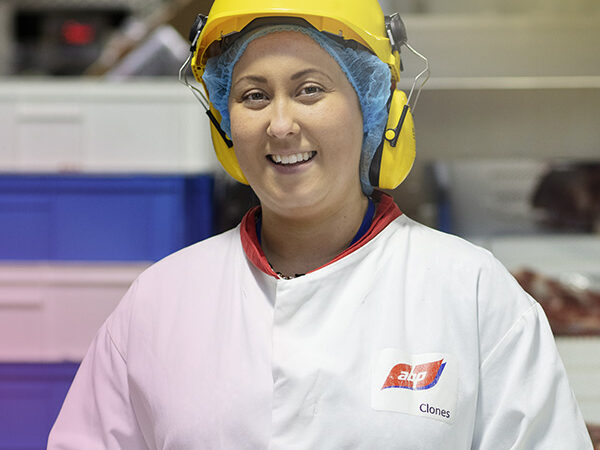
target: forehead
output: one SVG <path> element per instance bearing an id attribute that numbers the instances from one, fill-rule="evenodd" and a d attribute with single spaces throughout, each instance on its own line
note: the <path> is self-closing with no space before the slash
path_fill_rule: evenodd
<path id="1" fill-rule="evenodd" d="M 326 71 L 330 71 L 336 74 L 343 72 L 333 57 L 316 42 L 304 33 L 296 31 L 276 31 L 260 37 L 249 43 L 246 49 L 234 67 L 233 78 L 249 70 L 256 71 L 268 71 L 275 65 L 291 69 L 295 69 L 303 65 L 310 65 Z"/>

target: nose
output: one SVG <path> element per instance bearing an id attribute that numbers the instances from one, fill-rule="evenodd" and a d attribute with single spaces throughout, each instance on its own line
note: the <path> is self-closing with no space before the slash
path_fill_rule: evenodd
<path id="1" fill-rule="evenodd" d="M 293 105 L 285 99 L 280 99 L 271 103 L 269 122 L 267 129 L 267 134 L 271 137 L 279 139 L 282 139 L 296 135 L 300 131 L 300 127 L 295 117 Z"/>

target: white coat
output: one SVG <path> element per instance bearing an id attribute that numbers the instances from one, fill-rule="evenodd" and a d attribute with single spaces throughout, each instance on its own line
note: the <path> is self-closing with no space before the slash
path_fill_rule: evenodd
<path id="1" fill-rule="evenodd" d="M 542 309 L 487 251 L 399 216 L 365 243 L 336 261 L 304 276 L 286 281 L 259 270 L 243 244 L 243 226 L 172 254 L 143 273 L 99 331 L 80 368 L 49 439 L 49 450 L 142 449 L 527 449 L 591 449 L 592 446 Z"/>

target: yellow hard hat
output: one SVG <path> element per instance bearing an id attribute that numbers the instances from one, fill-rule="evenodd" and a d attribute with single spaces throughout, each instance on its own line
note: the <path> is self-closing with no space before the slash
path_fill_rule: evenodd
<path id="1" fill-rule="evenodd" d="M 400 52 L 393 51 L 382 10 L 377 0 L 344 1 L 339 0 L 215 0 L 205 23 L 196 24 L 202 27 L 194 52 L 191 65 L 195 77 L 199 82 L 208 58 L 207 51 L 211 44 L 240 31 L 255 19 L 267 17 L 286 17 L 303 19 L 319 31 L 327 32 L 347 40 L 353 40 L 363 45 L 369 49 L 384 62 L 388 64 L 392 72 L 392 79 L 396 81 L 400 80 Z M 395 25 L 399 33 L 403 33 L 403 26 Z M 395 40 L 405 40 L 405 36 L 398 36 Z M 397 51 L 403 42 L 398 42 Z"/>

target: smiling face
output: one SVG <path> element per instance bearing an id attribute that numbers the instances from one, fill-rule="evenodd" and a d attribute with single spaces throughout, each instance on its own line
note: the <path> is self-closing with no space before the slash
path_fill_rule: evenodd
<path id="1" fill-rule="evenodd" d="M 304 217 L 328 213 L 349 202 L 360 202 L 364 199 L 359 179 L 359 164 L 363 134 L 362 117 L 357 95 L 341 69 L 332 57 L 309 37 L 300 32 L 286 31 L 272 33 L 251 42 L 234 68 L 229 105 L 232 138 L 237 158 L 245 176 L 260 200 L 263 208 L 288 217 L 299 215 Z"/>

